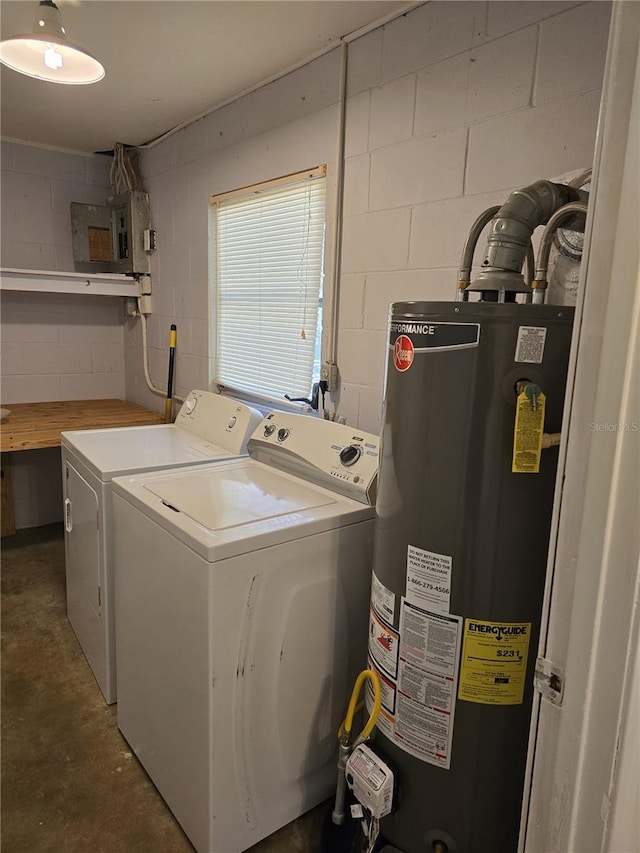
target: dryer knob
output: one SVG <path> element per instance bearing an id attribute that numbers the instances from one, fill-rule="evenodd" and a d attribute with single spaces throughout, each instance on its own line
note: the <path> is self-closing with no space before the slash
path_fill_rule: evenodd
<path id="1" fill-rule="evenodd" d="M 280 442 L 284 442 L 290 434 L 290 430 L 287 428 L 281 428 L 278 432 L 278 441 Z"/>
<path id="2" fill-rule="evenodd" d="M 342 449 L 339 455 L 340 461 L 345 467 L 351 467 L 359 459 L 362 451 L 360 447 L 356 445 L 351 445 Z"/>
<path id="3" fill-rule="evenodd" d="M 270 424 L 264 427 L 264 435 L 265 437 L 269 437 L 275 432 L 276 428 L 275 424 Z"/>

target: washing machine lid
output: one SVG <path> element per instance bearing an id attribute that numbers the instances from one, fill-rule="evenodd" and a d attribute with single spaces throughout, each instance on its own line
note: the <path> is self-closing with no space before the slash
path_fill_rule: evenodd
<path id="1" fill-rule="evenodd" d="M 114 477 L 136 472 L 199 464 L 221 459 L 235 458 L 236 454 L 173 424 L 65 432 L 62 433 L 62 446 L 79 458 L 101 481 L 108 482 Z"/>
<path id="2" fill-rule="evenodd" d="M 336 503 L 332 496 L 314 491 L 302 482 L 283 480 L 277 473 L 263 467 L 244 466 L 220 471 L 198 473 L 191 472 L 147 483 L 145 489 L 159 498 L 174 511 L 179 511 L 210 532 L 218 532 L 257 522 L 302 512 Z"/>
<path id="3" fill-rule="evenodd" d="M 300 478 L 247 458 L 237 459 L 209 465 L 118 478 L 113 481 L 113 494 L 122 498 L 210 562 L 311 535 L 366 519 L 373 519 L 374 509 L 350 498 L 336 494 L 323 487 L 310 484 Z"/>

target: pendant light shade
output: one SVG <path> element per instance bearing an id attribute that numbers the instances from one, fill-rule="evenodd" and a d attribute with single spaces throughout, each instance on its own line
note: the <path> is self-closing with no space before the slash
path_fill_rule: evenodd
<path id="1" fill-rule="evenodd" d="M 66 37 L 66 31 L 62 25 L 58 8 L 51 0 L 41 0 L 32 33 L 13 36 L 3 40 L 0 44 L 0 62 L 12 69 L 28 76 L 47 81 L 71 85 L 79 85 L 97 82 L 105 76 L 105 70 L 101 63 L 82 48 L 69 42 Z"/>

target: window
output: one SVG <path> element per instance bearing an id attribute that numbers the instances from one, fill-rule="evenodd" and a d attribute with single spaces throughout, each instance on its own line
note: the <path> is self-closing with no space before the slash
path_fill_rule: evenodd
<path id="1" fill-rule="evenodd" d="M 214 382 L 225 389 L 283 400 L 285 394 L 295 397 L 308 397 L 319 366 L 325 223 L 325 166 L 253 187 L 211 197 L 212 295 L 212 338 L 214 345 Z"/>

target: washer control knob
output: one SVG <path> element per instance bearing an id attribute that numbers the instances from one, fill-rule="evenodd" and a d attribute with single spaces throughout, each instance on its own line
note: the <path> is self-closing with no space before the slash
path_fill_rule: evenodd
<path id="1" fill-rule="evenodd" d="M 274 424 L 268 424 L 264 429 L 264 435 L 265 437 L 269 437 L 274 433 L 276 429 L 276 425 Z"/>
<path id="2" fill-rule="evenodd" d="M 227 425 L 228 429 L 232 429 L 236 424 L 237 422 L 237 418 L 236 416 L 232 416 L 229 420 Z"/>
<path id="3" fill-rule="evenodd" d="M 191 414 L 195 410 L 197 403 L 197 398 L 189 398 L 185 400 L 184 407 L 187 414 Z"/>
<path id="4" fill-rule="evenodd" d="M 360 447 L 356 445 L 349 445 L 341 450 L 339 455 L 340 461 L 345 467 L 350 467 L 358 460 L 362 452 Z"/>
<path id="5" fill-rule="evenodd" d="M 290 430 L 287 428 L 281 428 L 278 430 L 278 434 L 277 438 L 279 442 L 284 442 L 290 434 Z"/>

